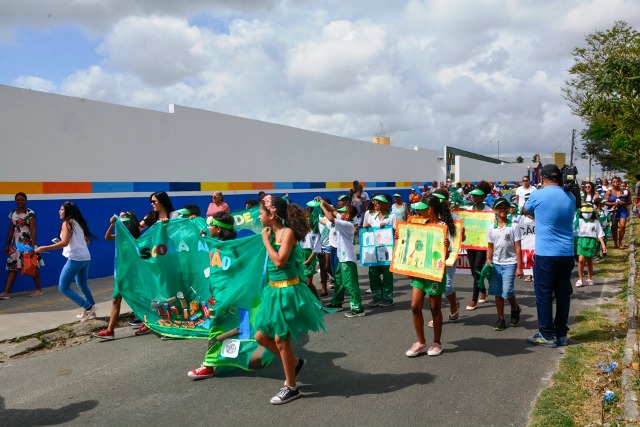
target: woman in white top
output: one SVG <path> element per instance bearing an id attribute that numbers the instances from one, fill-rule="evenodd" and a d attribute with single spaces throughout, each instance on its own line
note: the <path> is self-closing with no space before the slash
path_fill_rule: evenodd
<path id="1" fill-rule="evenodd" d="M 60 238 L 52 245 L 36 247 L 36 253 L 42 253 L 48 250 L 63 249 L 63 255 L 68 259 L 60 274 L 59 284 L 58 288 L 60 292 L 84 309 L 77 317 L 83 322 L 90 318 L 95 318 L 95 302 L 88 286 L 88 270 L 91 257 L 87 245 L 94 236 L 90 231 L 85 220 L 77 206 L 72 202 L 63 202 L 58 214 L 62 222 L 60 230 Z M 82 293 L 82 296 L 69 287 L 74 280 Z"/>

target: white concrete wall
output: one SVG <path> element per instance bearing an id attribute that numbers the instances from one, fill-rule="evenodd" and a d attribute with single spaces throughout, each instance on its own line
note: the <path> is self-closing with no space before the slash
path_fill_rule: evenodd
<path id="1" fill-rule="evenodd" d="M 0 85 L 0 181 L 101 181 L 128 182 L 151 181 L 210 182 L 333 182 L 358 180 L 363 181 L 420 181 L 437 167 L 437 152 L 422 149 L 418 151 L 351 139 L 201 110 L 171 105 L 173 113 L 165 113 L 10 87 Z M 15 147 L 30 147 L 33 155 L 18 162 L 12 152 Z"/>
<path id="2" fill-rule="evenodd" d="M 516 164 L 493 164 L 465 157 L 456 156 L 454 165 L 456 181 L 465 182 L 470 182 L 483 180 L 492 181 L 519 181 L 528 171 L 528 166 L 533 166 L 526 163 Z"/>

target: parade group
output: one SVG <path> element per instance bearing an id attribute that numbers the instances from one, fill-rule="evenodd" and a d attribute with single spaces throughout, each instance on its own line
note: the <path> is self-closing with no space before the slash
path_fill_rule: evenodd
<path id="1" fill-rule="evenodd" d="M 545 187 L 545 183 L 532 183 L 528 175 L 516 183 L 503 185 L 484 181 L 472 183 L 435 182 L 411 188 L 408 202 L 404 202 L 401 193 L 383 192 L 368 194 L 358 181 L 353 181 L 353 187 L 333 201 L 320 196 L 295 204 L 287 195 L 280 197 L 260 193 L 257 200 L 247 200 L 246 208 L 259 208 L 260 232 L 267 256 L 266 281 L 255 323 L 254 341 L 282 360 L 286 383 L 271 400 L 272 405 L 287 403 L 301 396 L 295 380 L 307 361 L 296 356 L 290 342 L 301 332 L 324 330 L 323 316 L 341 311 L 348 295 L 347 319 L 366 315 L 358 274 L 359 229 L 391 228 L 398 239 L 397 226 L 402 223 L 437 224 L 445 227 L 444 251 L 449 255 L 456 240 L 465 241 L 465 227 L 456 227 L 463 210 L 491 212 L 493 225 L 486 228 L 486 248 L 466 250 L 473 281 L 472 299 L 464 310 L 473 311 L 491 296 L 495 298 L 497 319 L 493 329 L 499 331 L 519 323 L 521 310 L 514 289 L 515 277 L 536 283 L 536 274 L 523 274 L 521 224 L 536 225 L 536 215 L 542 215 L 534 194 Z M 60 273 L 59 290 L 83 309 L 77 316 L 81 322 L 96 317 L 95 303 L 88 284 L 89 242 L 95 238 L 74 202 L 66 202 L 60 207 L 61 233 L 53 244 L 37 246 L 35 213 L 27 207 L 27 194 L 19 193 L 15 195 L 16 209 L 9 213 L 10 227 L 6 243 L 8 280 L 0 299 L 8 299 L 18 270 L 29 267 L 37 288 L 32 296 L 41 296 L 37 256 L 45 251 L 61 249 L 68 260 Z M 607 254 L 607 248 L 623 249 L 627 218 L 637 212 L 638 199 L 633 200 L 627 184 L 618 177 L 613 177 L 610 184 L 606 178 L 576 183 L 573 213 L 573 255 L 578 266 L 577 287 L 594 285 L 593 263 Z M 459 318 L 461 309 L 454 285 L 455 264 L 446 267 L 440 280 L 411 276 L 411 311 L 416 340 L 405 352 L 407 357 L 442 354 L 442 296 L 448 300 L 448 320 L 454 322 Z M 165 191 L 150 195 L 151 210 L 140 222 L 132 212 L 122 212 L 119 218 L 135 239 L 157 222 L 166 222 L 178 217 L 195 218 L 201 215 L 199 208 L 192 204 L 176 211 Z M 202 231 L 212 237 L 224 241 L 236 239 L 235 220 L 221 192 L 215 192 L 206 213 L 206 226 Z M 369 265 L 368 270 L 368 307 L 391 307 L 394 303 L 394 278 L 390 265 Z M 566 332 L 559 330 L 548 332 L 540 323 L 540 331 L 528 340 L 531 344 L 549 347 L 567 345 Z M 100 339 L 113 339 L 122 300 L 116 289 L 108 327 L 93 334 Z M 187 373 L 190 378 L 198 380 L 215 376 L 216 363 L 205 357 L 203 365 Z M 433 340 L 427 340 L 423 312 L 426 299 L 431 316 L 426 325 L 433 329 Z M 554 166 L 546 169 L 548 183 L 559 184 L 559 169 Z M 142 319 L 131 321 L 140 336 L 151 331 Z M 114 239 L 114 217 L 105 235 L 105 239 Z M 313 280 L 318 272 L 320 285 L 317 289 Z M 76 282 L 81 295 L 69 287 Z M 509 309 L 509 319 L 505 315 L 505 301 Z"/>

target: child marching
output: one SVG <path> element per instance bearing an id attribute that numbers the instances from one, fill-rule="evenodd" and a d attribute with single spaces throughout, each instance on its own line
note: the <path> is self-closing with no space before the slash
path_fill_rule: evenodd
<path id="1" fill-rule="evenodd" d="M 296 378 L 306 362 L 301 358 L 297 358 L 291 345 L 291 338 L 296 339 L 299 334 L 313 331 L 324 330 L 323 319 L 324 312 L 315 296 L 306 285 L 301 249 L 298 242 L 304 239 L 309 229 L 304 213 L 301 208 L 278 197 L 266 196 L 262 201 L 260 207 L 260 220 L 263 226 L 262 237 L 267 253 L 267 284 L 264 288 L 261 306 L 257 316 L 257 332 L 254 337 L 258 343 L 269 350 L 281 359 L 285 375 L 285 384 L 270 401 L 273 405 L 284 404 L 301 396 L 297 386 Z"/>
<path id="2" fill-rule="evenodd" d="M 504 313 L 505 298 L 509 303 L 511 308 L 510 326 L 514 326 L 519 323 L 521 308 L 517 303 L 514 288 L 515 277 L 523 278 L 521 246 L 521 230 L 518 223 L 513 223 L 509 218 L 510 203 L 504 198 L 499 198 L 494 201 L 493 208 L 497 215 L 496 221 L 493 227 L 487 230 L 487 237 L 488 245 L 486 265 L 492 265 L 492 272 L 489 277 L 489 295 L 495 296 L 498 319 L 494 331 L 502 331 L 507 328 Z"/>
<path id="3" fill-rule="evenodd" d="M 595 217 L 594 208 L 589 205 L 581 207 L 577 227 L 577 245 L 578 265 L 578 273 L 579 279 L 576 283 L 576 287 L 581 287 L 585 285 L 592 286 L 594 283 L 592 279 L 593 273 L 593 258 L 598 255 L 598 241 L 600 244 L 602 253 L 606 254 L 607 250 L 604 238 L 604 232 L 599 222 Z M 587 268 L 587 279 L 585 284 L 584 277 L 584 269 L 585 263 Z"/>

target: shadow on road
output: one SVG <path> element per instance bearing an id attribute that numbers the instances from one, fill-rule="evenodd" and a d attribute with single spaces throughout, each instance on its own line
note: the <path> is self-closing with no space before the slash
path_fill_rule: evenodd
<path id="1" fill-rule="evenodd" d="M 77 418 L 82 413 L 94 409 L 99 403 L 94 400 L 88 400 L 67 405 L 58 409 L 45 408 L 33 409 L 9 409 L 5 408 L 5 401 L 4 397 L 0 396 L 0 412 L 2 415 L 2 425 L 9 426 L 19 426 L 23 427 L 53 425 L 67 423 Z"/>

